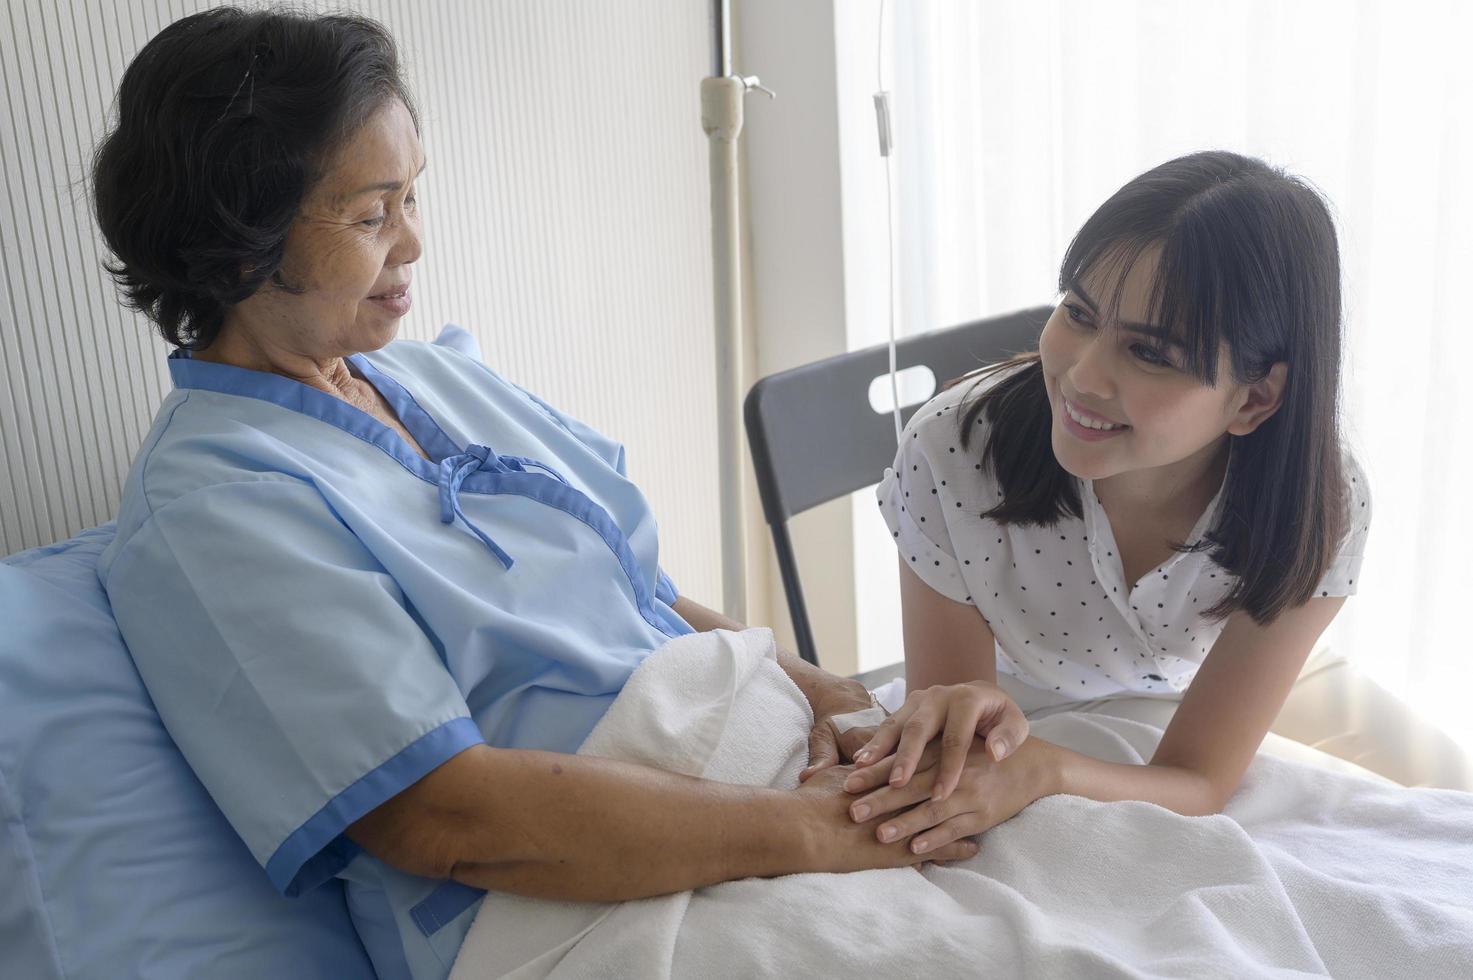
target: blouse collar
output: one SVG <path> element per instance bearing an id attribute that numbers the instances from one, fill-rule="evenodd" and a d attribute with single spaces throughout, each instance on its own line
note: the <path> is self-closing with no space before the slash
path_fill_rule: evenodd
<path id="1" fill-rule="evenodd" d="M 1235 438 L 1230 436 L 1228 446 L 1228 460 L 1224 470 L 1224 474 L 1216 492 L 1194 525 L 1185 543 L 1194 547 L 1215 524 L 1224 503 L 1224 495 L 1235 458 Z M 1081 499 L 1086 507 L 1099 512 L 1098 516 L 1104 516 L 1103 507 L 1095 493 L 1093 480 L 1076 478 L 1081 488 Z"/>

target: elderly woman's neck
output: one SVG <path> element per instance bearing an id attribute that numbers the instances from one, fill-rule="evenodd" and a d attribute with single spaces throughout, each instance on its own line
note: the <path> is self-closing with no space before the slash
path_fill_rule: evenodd
<path id="1" fill-rule="evenodd" d="M 227 329 L 207 348 L 193 352 L 193 358 L 280 375 L 341 398 L 349 398 L 356 393 L 357 386 L 345 357 L 313 355 L 273 344 L 246 331 Z"/>

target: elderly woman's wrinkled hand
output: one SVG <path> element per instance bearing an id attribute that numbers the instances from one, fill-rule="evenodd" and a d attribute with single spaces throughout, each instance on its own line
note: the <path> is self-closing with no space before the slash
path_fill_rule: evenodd
<path id="1" fill-rule="evenodd" d="M 814 721 L 809 738 L 809 764 L 799 775 L 800 782 L 806 781 L 819 771 L 853 760 L 853 752 L 864 743 L 853 733 L 860 730 L 853 729 L 842 734 L 837 732 L 831 721 L 833 717 L 869 707 L 872 702 L 866 688 L 856 682 L 835 678 L 811 699 Z"/>
<path id="2" fill-rule="evenodd" d="M 878 725 L 849 728 L 835 737 L 842 762 L 853 763 L 855 754 L 871 741 L 878 730 Z"/>

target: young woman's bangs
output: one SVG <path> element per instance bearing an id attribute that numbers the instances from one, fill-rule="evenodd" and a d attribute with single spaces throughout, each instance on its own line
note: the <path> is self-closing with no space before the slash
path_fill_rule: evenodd
<path id="1" fill-rule="evenodd" d="M 1220 340 L 1231 335 L 1223 328 L 1231 322 L 1231 310 L 1236 304 L 1223 294 L 1224 278 L 1213 271 L 1214 257 L 1188 247 L 1181 241 L 1191 229 L 1180 225 L 1163 241 L 1139 240 L 1089 243 L 1076 240 L 1065 260 L 1060 290 L 1072 289 L 1087 276 L 1093 282 L 1107 281 L 1110 285 L 1091 294 L 1090 299 L 1100 307 L 1095 312 L 1101 324 L 1117 324 L 1126 280 L 1132 267 L 1155 245 L 1159 245 L 1159 258 L 1148 289 L 1144 323 L 1167 328 L 1155 341 L 1181 368 L 1207 385 L 1216 384 Z"/>

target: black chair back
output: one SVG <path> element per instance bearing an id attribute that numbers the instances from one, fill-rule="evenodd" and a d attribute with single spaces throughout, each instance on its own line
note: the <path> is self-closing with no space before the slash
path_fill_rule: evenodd
<path id="1" fill-rule="evenodd" d="M 789 517 L 878 482 L 897 451 L 893 415 L 872 409 L 868 396 L 873 379 L 889 374 L 888 345 L 842 354 L 765 377 L 754 385 L 744 400 L 745 423 L 765 518 L 769 524 L 800 655 L 814 665 L 818 660 L 787 524 Z M 922 365 L 932 370 L 939 388 L 947 381 L 1019 352 L 1036 349 L 1038 337 L 1054 307 L 1038 307 L 904 338 L 897 343 L 896 370 Z M 906 422 L 919 403 L 901 410 Z"/>

